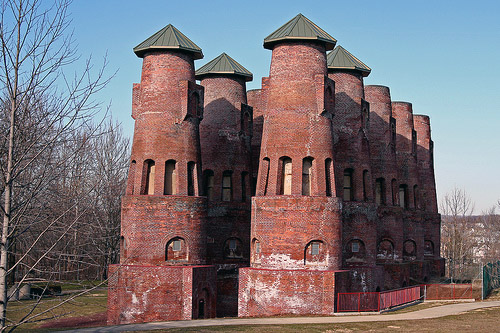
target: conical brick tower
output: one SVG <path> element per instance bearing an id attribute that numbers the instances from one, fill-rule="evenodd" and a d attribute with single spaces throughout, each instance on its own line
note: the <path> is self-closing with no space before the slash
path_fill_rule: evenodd
<path id="1" fill-rule="evenodd" d="M 136 47 L 134 51 L 143 61 L 141 84 L 134 84 L 132 116 L 135 120 L 135 126 L 127 191 L 122 201 L 121 248 L 120 264 L 110 267 L 108 322 L 113 324 L 160 320 L 176 320 L 215 316 L 215 269 L 210 266 L 198 266 L 206 263 L 207 213 L 206 197 L 200 196 L 201 182 L 201 157 L 199 133 L 199 123 L 203 115 L 203 88 L 195 83 L 194 60 L 202 58 L 201 49 L 172 25 L 168 25 Z M 161 306 L 162 311 L 153 310 Z"/>
<path id="2" fill-rule="evenodd" d="M 300 14 L 264 39 L 264 47 L 273 50 L 267 89 L 267 105 L 265 109 L 256 196 L 252 199 L 251 268 L 240 270 L 239 316 L 267 315 L 280 313 L 323 314 L 333 313 L 334 307 L 335 271 L 341 268 L 341 202 L 335 196 L 333 136 L 331 122 L 334 105 L 334 84 L 327 76 L 326 51 L 334 47 L 336 40 L 305 17 Z M 257 287 L 263 279 L 268 282 L 264 288 Z"/>
<path id="3" fill-rule="evenodd" d="M 246 82 L 252 80 L 252 74 L 235 60 L 225 53 L 223 53 L 197 70 L 196 77 L 205 90 L 204 109 L 204 117 L 200 125 L 200 132 L 203 167 L 203 195 L 207 196 L 208 202 L 207 258 L 210 264 L 214 264 L 218 269 L 217 298 L 219 304 L 225 304 L 217 309 L 217 316 L 237 316 L 237 301 L 238 279 L 237 268 L 249 266 L 250 250 L 250 209 L 252 165 L 251 160 L 252 108 L 247 105 Z"/>

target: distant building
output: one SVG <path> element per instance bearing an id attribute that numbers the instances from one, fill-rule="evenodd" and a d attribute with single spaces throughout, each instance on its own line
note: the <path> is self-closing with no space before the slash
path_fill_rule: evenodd
<path id="1" fill-rule="evenodd" d="M 364 86 L 362 79 L 370 74 L 371 69 L 341 46 L 336 46 L 336 40 L 300 13 L 265 39 L 263 47 L 272 51 L 270 75 L 262 80 L 262 89 L 247 91 L 245 85 L 253 75 L 225 53 L 195 71 L 194 61 L 203 57 L 201 49 L 172 25 L 167 26 L 136 47 L 134 51 L 143 61 L 141 83 L 134 84 L 132 115 L 135 125 L 127 191 L 122 203 L 121 264 L 109 267 L 108 323 L 113 324 L 160 320 L 184 320 L 222 316 L 258 316 L 288 314 L 332 314 L 335 310 L 336 293 L 348 291 L 378 291 L 402 287 L 443 274 L 445 264 L 440 256 L 440 217 L 437 210 L 429 116 L 414 115 L 410 102 L 392 102 L 388 86 Z"/>

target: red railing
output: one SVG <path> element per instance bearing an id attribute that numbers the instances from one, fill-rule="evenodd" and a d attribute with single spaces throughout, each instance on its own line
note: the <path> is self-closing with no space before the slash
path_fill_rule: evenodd
<path id="1" fill-rule="evenodd" d="M 356 293 L 338 293 L 337 300 L 337 312 L 349 312 L 356 311 L 354 312 L 369 311 L 378 311 L 379 307 L 379 292 L 360 292 Z"/>
<path id="2" fill-rule="evenodd" d="M 404 304 L 418 300 L 420 297 L 420 286 L 411 287 L 394 290 L 382 292 L 380 294 L 380 307 L 378 311 L 388 309 L 392 307 Z"/>
<path id="3" fill-rule="evenodd" d="M 425 293 L 425 300 L 438 300 L 461 299 L 474 299 L 472 284 L 425 284 L 421 286 Z"/>
<path id="4" fill-rule="evenodd" d="M 354 312 L 379 311 L 414 301 L 418 300 L 420 297 L 420 286 L 414 286 L 400 289 L 382 292 L 369 292 L 347 293 L 338 293 L 337 298 L 337 312 Z"/>

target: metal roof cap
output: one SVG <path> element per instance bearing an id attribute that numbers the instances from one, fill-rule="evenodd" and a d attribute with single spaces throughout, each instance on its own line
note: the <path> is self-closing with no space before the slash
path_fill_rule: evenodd
<path id="1" fill-rule="evenodd" d="M 288 40 L 295 40 L 316 41 L 324 43 L 327 50 L 332 50 L 336 44 L 336 40 L 330 35 L 310 20 L 301 14 L 299 14 L 293 18 L 268 36 L 264 40 L 264 48 L 268 49 L 272 49 L 277 42 Z"/>
<path id="2" fill-rule="evenodd" d="M 202 49 L 193 42 L 172 25 L 169 24 L 135 47 L 133 50 L 138 57 L 142 58 L 146 52 L 154 50 L 175 50 L 186 51 L 193 54 L 194 59 L 203 59 Z"/>

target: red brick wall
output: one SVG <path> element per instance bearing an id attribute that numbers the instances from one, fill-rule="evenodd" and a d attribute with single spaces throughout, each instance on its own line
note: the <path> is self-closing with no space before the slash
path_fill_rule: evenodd
<path id="1" fill-rule="evenodd" d="M 256 248 L 252 248 L 251 266 L 256 268 L 330 270 L 337 270 L 341 268 L 341 239 L 342 225 L 340 200 L 332 197 L 284 196 L 267 197 L 253 197 L 252 224 L 252 231 L 251 238 L 260 242 L 260 253 L 256 253 Z M 306 247 L 310 242 L 316 240 L 322 242 L 319 255 L 305 262 L 304 258 L 311 250 L 306 251 Z"/>
<path id="2" fill-rule="evenodd" d="M 363 120 L 362 112 L 364 107 L 364 96 L 363 79 L 361 74 L 356 72 L 335 71 L 328 74 L 329 78 L 335 81 L 335 115 L 332 120 L 333 128 L 336 135 L 335 150 L 335 162 L 336 184 L 337 191 L 342 197 L 343 189 L 343 175 L 345 169 L 353 169 L 353 189 L 354 193 L 353 197 L 355 201 L 373 201 L 372 175 L 370 161 L 370 154 L 367 133 L 368 123 L 367 119 Z M 363 187 L 363 173 L 366 169 L 368 173 L 368 180 Z"/>
<path id="3" fill-rule="evenodd" d="M 312 175 L 313 173 L 312 195 L 326 195 L 325 159 L 333 159 L 333 140 L 331 126 L 331 116 L 333 112 L 333 93 L 328 100 L 328 91 L 334 91 L 333 81 L 326 79 L 326 58 L 324 46 L 316 43 L 290 43 L 278 43 L 273 50 L 262 137 L 259 173 L 257 184 L 257 196 L 280 194 L 280 158 L 286 156 L 292 159 L 292 195 L 302 195 L 302 160 L 307 157 L 313 158 Z M 265 157 L 270 160 L 269 174 L 265 169 Z M 331 182 L 335 179 L 333 172 L 329 171 Z"/>
<path id="4" fill-rule="evenodd" d="M 372 176 L 372 181 L 375 182 L 377 178 L 383 178 L 385 185 L 385 205 L 393 205 L 391 185 L 392 179 L 397 179 L 397 175 L 396 152 L 395 147 L 391 142 L 391 130 L 390 119 L 392 116 L 392 110 L 390 92 L 388 87 L 380 86 L 365 86 L 365 93 L 366 99 L 370 104 L 370 126 L 369 131 L 371 164 Z"/>
<path id="5" fill-rule="evenodd" d="M 214 283 L 215 279 L 215 269 L 211 266 L 156 266 L 134 265 L 113 265 L 109 267 L 108 314 L 108 325 L 167 320 L 188 320 L 192 318 L 197 318 L 197 308 L 200 297 L 204 297 L 203 290 L 208 291 L 205 313 L 207 318 L 215 316 L 216 287 Z"/>
<path id="6" fill-rule="evenodd" d="M 135 196 L 124 196 L 122 200 L 122 214 L 121 233 L 124 238 L 125 248 L 121 263 L 134 263 L 164 265 L 169 264 L 204 264 L 206 257 L 207 219 L 206 210 L 206 197 L 171 196 L 133 195 Z M 182 237 L 187 244 L 188 252 L 188 260 L 181 262 L 165 262 L 165 251 L 167 242 L 175 237 Z"/>
<path id="7" fill-rule="evenodd" d="M 412 147 L 413 143 L 412 136 L 412 132 L 414 128 L 413 123 L 413 112 L 411 103 L 405 102 L 393 102 L 392 105 L 393 116 L 396 120 L 396 130 L 397 134 L 396 143 L 396 152 L 398 168 L 398 184 L 406 184 L 408 187 L 408 208 L 412 209 L 416 208 L 414 204 L 414 185 L 419 185 L 418 180 L 418 175 L 416 153 Z"/>
<path id="8" fill-rule="evenodd" d="M 421 186 L 421 202 L 422 208 L 429 212 L 437 213 L 438 209 L 434 173 L 433 158 L 431 150 L 432 146 L 430 123 L 430 117 L 423 115 L 414 115 L 414 126 L 417 133 L 417 155 L 419 179 Z"/>
<path id="9" fill-rule="evenodd" d="M 273 270 L 249 268 L 241 268 L 240 275 L 238 317 L 282 315 L 286 314 L 315 315 L 333 315 L 335 302 L 336 275 L 340 272 L 330 271 L 279 270 Z"/>
<path id="10" fill-rule="evenodd" d="M 203 87 L 196 85 L 194 79 L 194 66 L 192 56 L 188 54 L 174 51 L 168 52 L 155 52 L 149 53 L 144 56 L 141 83 L 134 85 L 134 96 L 132 116 L 135 120 L 135 125 L 131 156 L 132 163 L 130 173 L 134 177 L 129 177 L 127 189 L 127 194 L 138 194 L 144 192 L 146 175 L 144 164 L 145 160 L 154 160 L 156 169 L 154 182 L 155 194 L 163 196 L 164 190 L 165 161 L 175 160 L 178 183 L 176 193 L 182 195 L 188 195 L 187 180 L 187 164 L 191 161 L 196 163 L 194 178 L 195 195 L 199 195 L 201 164 L 198 125 L 198 120 L 202 117 Z M 196 106 L 194 101 L 197 95 L 200 105 Z"/>

